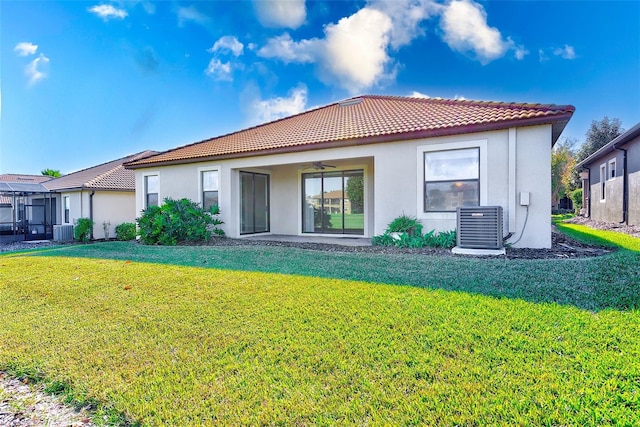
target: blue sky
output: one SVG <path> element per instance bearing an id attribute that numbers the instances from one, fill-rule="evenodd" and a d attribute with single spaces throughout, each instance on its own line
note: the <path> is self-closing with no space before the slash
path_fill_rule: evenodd
<path id="1" fill-rule="evenodd" d="M 0 173 L 34 173 L 49 167 L 67 173 L 148 149 L 164 150 L 227 133 L 360 94 L 378 94 L 542 103 L 573 104 L 577 111 L 562 136 L 576 138 L 580 144 L 592 120 L 619 117 L 627 130 L 640 120 L 640 1 L 474 1 L 468 0 L 274 1 L 5 1 L 0 2 L 0 68 L 1 90 L 0 137 Z"/>

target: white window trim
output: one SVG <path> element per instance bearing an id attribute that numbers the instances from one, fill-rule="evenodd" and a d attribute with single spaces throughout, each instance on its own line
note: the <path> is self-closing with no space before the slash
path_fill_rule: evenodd
<path id="1" fill-rule="evenodd" d="M 71 224 L 71 200 L 70 195 L 63 195 L 62 198 L 62 221 L 60 221 L 64 224 Z M 67 211 L 66 204 L 67 200 L 69 205 L 69 210 L 68 221 L 66 221 L 65 214 L 66 209 Z"/>
<path id="2" fill-rule="evenodd" d="M 162 189 L 160 177 L 160 171 L 150 171 L 148 172 L 143 172 L 141 176 L 142 176 L 142 181 L 141 185 L 142 189 L 141 196 L 142 200 L 141 201 L 142 210 L 147 209 L 146 202 L 147 191 L 146 184 L 146 177 L 151 176 L 158 176 L 158 207 L 162 204 L 163 199 L 161 189 Z"/>
<path id="3" fill-rule="evenodd" d="M 607 180 L 610 181 L 615 180 L 616 176 L 610 177 L 612 169 L 613 170 L 615 171 L 617 166 L 616 158 L 614 158 L 608 161 Z M 612 166 L 613 164 L 613 168 Z"/>
<path id="4" fill-rule="evenodd" d="M 417 147 L 417 199 L 417 218 L 427 220 L 456 220 L 456 212 L 424 212 L 424 153 L 430 152 L 455 150 L 473 148 L 479 148 L 480 164 L 479 178 L 480 182 L 480 205 L 487 205 L 488 195 L 488 167 L 487 146 L 488 142 L 485 138 L 484 140 L 477 140 L 463 141 L 448 143 L 438 143 L 426 145 L 421 145 Z"/>
<path id="5" fill-rule="evenodd" d="M 222 179 L 221 174 L 221 167 L 218 165 L 210 165 L 212 166 L 200 167 L 197 170 L 198 194 L 198 202 L 201 207 L 203 206 L 203 193 L 202 172 L 210 172 L 214 171 L 218 173 L 218 206 L 220 206 L 221 200 L 221 187 L 222 187 L 221 183 Z"/>
<path id="6" fill-rule="evenodd" d="M 600 165 L 599 170 L 600 175 L 599 180 L 599 184 L 601 192 L 600 197 L 600 202 L 603 203 L 606 201 L 606 191 L 607 171 L 608 173 L 607 167 L 607 163 L 604 163 Z"/>

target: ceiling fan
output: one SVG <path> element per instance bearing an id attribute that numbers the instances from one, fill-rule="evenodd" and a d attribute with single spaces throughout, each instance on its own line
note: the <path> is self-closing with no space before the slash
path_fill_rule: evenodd
<path id="1" fill-rule="evenodd" d="M 309 164 L 303 165 L 302 164 L 301 170 L 306 170 L 310 169 L 319 170 L 324 170 L 327 168 L 335 168 L 336 166 L 324 163 L 320 161 L 316 162 L 313 162 Z"/>

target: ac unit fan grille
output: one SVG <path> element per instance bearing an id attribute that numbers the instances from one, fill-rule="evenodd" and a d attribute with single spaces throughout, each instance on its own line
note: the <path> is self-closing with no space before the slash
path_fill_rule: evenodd
<path id="1" fill-rule="evenodd" d="M 503 222 L 502 207 L 498 206 L 481 206 L 479 207 L 461 207 L 457 208 L 457 246 L 461 248 L 484 249 L 500 249 L 503 247 L 502 240 L 502 232 Z"/>

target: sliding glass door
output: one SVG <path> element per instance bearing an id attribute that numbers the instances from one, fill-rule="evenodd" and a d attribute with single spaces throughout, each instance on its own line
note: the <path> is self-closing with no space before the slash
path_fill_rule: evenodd
<path id="1" fill-rule="evenodd" d="M 318 172 L 302 175 L 303 195 L 302 207 L 303 215 L 303 233 L 334 234 L 345 234 L 364 235 L 364 195 L 363 174 L 362 170 Z"/>
<path id="2" fill-rule="evenodd" d="M 240 191 L 241 195 L 240 202 L 240 234 L 248 234 L 269 232 L 269 175 L 247 172 L 240 172 Z"/>

